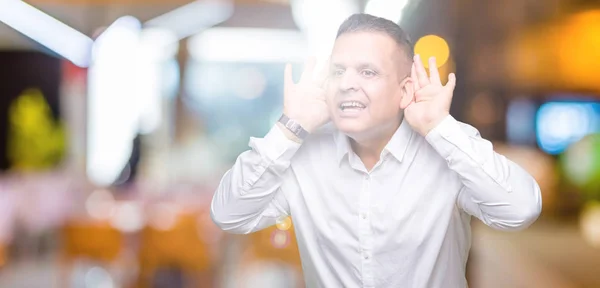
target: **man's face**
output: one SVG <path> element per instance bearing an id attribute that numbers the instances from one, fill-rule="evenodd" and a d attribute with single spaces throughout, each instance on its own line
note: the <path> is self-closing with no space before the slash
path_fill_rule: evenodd
<path id="1" fill-rule="evenodd" d="M 407 99 L 405 85 L 411 80 L 406 78 L 410 73 L 410 64 L 398 44 L 390 37 L 382 33 L 372 32 L 355 32 L 342 35 L 336 40 L 330 60 L 330 69 L 327 84 L 327 103 L 330 110 L 331 119 L 339 130 L 352 137 L 368 138 L 374 137 L 387 127 L 399 123 L 403 101 Z"/>

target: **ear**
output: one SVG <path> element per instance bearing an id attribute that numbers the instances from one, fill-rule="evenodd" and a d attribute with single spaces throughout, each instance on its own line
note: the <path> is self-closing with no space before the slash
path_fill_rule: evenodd
<path id="1" fill-rule="evenodd" d="M 401 90 L 402 96 L 400 104 L 400 109 L 404 110 L 407 107 L 413 102 L 414 102 L 415 93 L 414 88 L 414 80 L 410 77 L 408 77 L 403 80 L 401 84 L 402 89 Z"/>

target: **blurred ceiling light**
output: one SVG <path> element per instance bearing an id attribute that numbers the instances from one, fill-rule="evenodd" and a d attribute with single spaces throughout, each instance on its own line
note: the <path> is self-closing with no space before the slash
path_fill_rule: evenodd
<path id="1" fill-rule="evenodd" d="M 122 16 L 117 19 L 109 26 L 96 38 L 94 50 L 98 48 L 97 45 L 102 45 L 106 42 L 111 40 L 115 35 L 120 35 L 123 33 L 132 33 L 129 31 L 137 31 L 141 30 L 142 25 L 138 19 L 132 16 Z M 109 40 L 105 40 L 108 38 Z"/>
<path id="2" fill-rule="evenodd" d="M 357 1 L 345 0 L 292 0 L 291 3 L 293 19 L 298 26 L 305 34 L 307 38 L 309 46 L 309 54 L 317 57 L 317 67 L 320 69 L 331 53 L 339 26 L 351 15 L 360 11 Z"/>
<path id="3" fill-rule="evenodd" d="M 89 80 L 88 115 L 88 126 L 87 173 L 89 178 L 97 185 L 105 186 L 114 182 L 129 159 L 132 149 L 133 140 L 139 128 L 139 116 L 136 86 L 132 84 L 132 79 L 138 70 L 136 66 L 139 49 L 139 43 L 141 24 L 138 20 L 130 16 L 124 16 L 115 21 L 96 41 L 93 50 L 93 61 L 88 73 Z"/>
<path id="4" fill-rule="evenodd" d="M 302 31 L 316 30 L 335 28 L 336 32 L 340 24 L 348 17 L 354 13 L 360 12 L 356 1 L 348 0 L 291 0 L 292 14 L 294 21 Z"/>
<path id="5" fill-rule="evenodd" d="M 428 59 L 431 57 L 435 57 L 438 68 L 444 65 L 448 61 L 450 54 L 449 47 L 447 43 L 442 37 L 435 35 L 427 35 L 422 37 L 416 42 L 414 50 L 415 54 L 419 54 L 420 55 L 424 65 L 428 69 L 429 65 Z"/>
<path id="6" fill-rule="evenodd" d="M 365 8 L 365 13 L 373 15 L 379 17 L 384 18 L 396 23 L 400 23 L 402 16 L 403 9 L 405 8 L 409 1 L 407 0 L 370 0 L 367 4 Z"/>
<path id="7" fill-rule="evenodd" d="M 28 4 L 19 0 L 0 0 L 0 21 L 51 50 L 61 56 L 67 59 L 80 67 L 88 67 L 90 60 L 90 56 L 93 40 L 80 32 L 72 28 Z"/>
<path id="8" fill-rule="evenodd" d="M 230 62 L 244 62 L 248 63 L 267 62 L 301 62 L 307 57 L 307 44 L 305 38 L 299 31 L 251 28 L 212 28 L 190 38 L 188 45 L 188 50 L 193 58 L 199 61 Z"/>
<path id="9" fill-rule="evenodd" d="M 197 0 L 146 22 L 146 26 L 163 28 L 172 31 L 176 35 L 178 40 L 191 36 L 209 27 L 211 27 L 228 19 L 233 13 L 233 4 L 231 0 Z"/>
<path id="10" fill-rule="evenodd" d="M 141 31 L 140 40 L 141 51 L 140 52 L 145 54 L 145 58 L 150 58 L 160 60 L 166 60 L 176 56 L 179 48 L 179 42 L 174 32 L 170 30 L 162 28 L 150 27 L 151 28 L 146 28 Z"/>
<path id="11" fill-rule="evenodd" d="M 170 30 L 160 27 L 151 27 L 142 30 L 142 25 L 138 19 L 130 16 L 125 16 L 118 19 L 99 36 L 94 45 L 92 65 L 89 70 L 88 157 L 88 175 L 95 184 L 103 186 L 114 184 L 121 171 L 126 165 L 131 153 L 133 140 L 137 133 L 146 134 L 153 132 L 159 127 L 162 119 L 161 103 L 163 88 L 166 84 L 164 69 L 169 61 L 173 61 L 179 49 L 179 43 L 176 35 Z"/>
<path id="12" fill-rule="evenodd" d="M 137 109 L 139 117 L 139 125 L 140 133 L 147 134 L 156 130 L 160 125 L 162 118 L 161 101 L 163 94 L 163 88 L 166 84 L 164 73 L 166 63 L 170 60 L 174 59 L 179 49 L 179 43 L 174 33 L 170 30 L 159 28 L 147 28 L 142 31 L 140 35 L 138 50 L 136 57 L 135 72 L 132 76 L 132 81 L 137 99 L 137 105 L 131 108 Z"/>

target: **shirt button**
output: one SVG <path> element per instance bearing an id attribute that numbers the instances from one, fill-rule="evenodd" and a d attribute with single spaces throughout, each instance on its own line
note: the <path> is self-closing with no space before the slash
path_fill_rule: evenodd
<path id="1" fill-rule="evenodd" d="M 370 258 L 368 254 L 365 253 L 363 257 L 364 257 L 365 260 L 368 260 Z"/>
<path id="2" fill-rule="evenodd" d="M 367 217 L 368 216 L 364 213 L 362 213 L 361 216 L 362 219 L 366 219 Z"/>
<path id="3" fill-rule="evenodd" d="M 370 180 L 370 175 L 366 175 L 365 178 L 366 180 Z"/>

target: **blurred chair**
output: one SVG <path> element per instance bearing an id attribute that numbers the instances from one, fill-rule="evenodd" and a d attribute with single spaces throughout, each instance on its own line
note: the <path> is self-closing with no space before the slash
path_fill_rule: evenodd
<path id="1" fill-rule="evenodd" d="M 7 247 L 8 245 L 6 243 L 0 242 L 0 269 L 1 269 L 6 265 L 7 261 Z"/>
<path id="2" fill-rule="evenodd" d="M 138 282 L 138 287 L 153 287 L 157 285 L 161 287 L 174 287 L 174 285 L 186 285 L 183 287 L 214 287 L 216 273 L 213 258 L 210 254 L 210 247 L 201 236 L 203 225 L 207 224 L 200 221 L 197 213 L 184 212 L 176 214 L 174 223 L 168 227 L 159 228 L 149 225 L 144 228 L 141 234 L 139 256 L 140 272 Z M 157 278 L 161 275 L 172 279 L 170 283 L 159 284 L 162 280 Z M 180 274 L 182 274 L 184 284 L 174 284 L 181 283 Z"/>
<path id="3" fill-rule="evenodd" d="M 61 230 L 62 244 L 60 259 L 61 266 L 60 271 L 60 287 L 69 287 L 69 277 L 72 271 L 73 265 L 76 260 L 90 260 L 100 265 L 108 267 L 116 263 L 125 247 L 125 236 L 120 231 L 113 227 L 108 222 L 90 221 L 83 222 L 73 221 L 68 221 Z"/>

